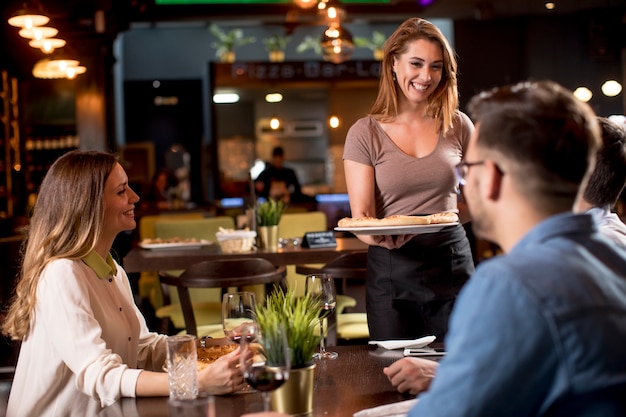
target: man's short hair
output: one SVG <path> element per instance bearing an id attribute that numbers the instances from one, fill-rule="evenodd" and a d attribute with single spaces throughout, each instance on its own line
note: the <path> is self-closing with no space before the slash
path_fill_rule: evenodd
<path id="1" fill-rule="evenodd" d="M 562 211 L 570 209 L 579 193 L 581 184 L 586 178 L 588 168 L 594 159 L 595 152 L 600 143 L 597 117 L 589 106 L 578 99 L 568 90 L 552 81 L 521 82 L 520 83 L 493 89 L 474 96 L 469 103 L 469 110 L 477 126 L 477 148 L 491 157 L 505 175 L 510 175 L 518 188 L 534 205 L 548 211 Z"/>
<path id="2" fill-rule="evenodd" d="M 584 199 L 591 204 L 597 207 L 607 207 L 612 208 L 616 203 L 626 184 L 626 130 L 607 118 L 602 117 L 598 117 L 598 121 L 601 129 L 601 134 L 602 144 L 596 156 L 596 165 L 584 193 Z"/>

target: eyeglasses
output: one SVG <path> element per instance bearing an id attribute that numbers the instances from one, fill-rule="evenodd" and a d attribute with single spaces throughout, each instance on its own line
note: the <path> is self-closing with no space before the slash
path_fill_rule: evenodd
<path id="1" fill-rule="evenodd" d="M 463 162 L 460 163 L 455 166 L 455 172 L 459 185 L 466 185 L 466 177 L 469 171 L 469 168 L 473 166 L 482 165 L 486 162 L 485 161 L 469 162 Z"/>

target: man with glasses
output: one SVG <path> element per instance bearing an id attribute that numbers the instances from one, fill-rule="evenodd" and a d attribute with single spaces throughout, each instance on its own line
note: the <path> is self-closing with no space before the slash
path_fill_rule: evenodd
<path id="1" fill-rule="evenodd" d="M 624 416 L 626 409 L 626 253 L 600 234 L 592 215 L 571 212 L 591 171 L 600 139 L 597 120 L 590 107 L 554 82 L 524 82 L 482 93 L 472 99 L 469 108 L 476 125 L 465 159 L 457 168 L 476 234 L 499 245 L 505 254 L 482 262 L 461 293 L 451 316 L 449 332 L 445 341 L 448 352 L 439 364 L 422 358 L 403 358 L 384 370 L 393 385 L 401 392 L 424 392 L 408 415 L 412 417 L 501 416 Z"/>

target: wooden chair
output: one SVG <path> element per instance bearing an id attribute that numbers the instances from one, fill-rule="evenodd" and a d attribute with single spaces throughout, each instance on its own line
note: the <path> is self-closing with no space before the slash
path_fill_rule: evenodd
<path id="1" fill-rule="evenodd" d="M 192 265 L 179 276 L 172 275 L 167 272 L 159 272 L 159 278 L 164 291 L 168 291 L 168 286 L 177 287 L 180 304 L 184 318 L 186 333 L 200 336 L 193 304 L 189 292 L 190 288 L 220 288 L 224 289 L 249 285 L 274 285 L 281 284 L 285 277 L 285 266 L 276 268 L 271 262 L 260 258 L 243 258 L 245 259 L 204 261 Z"/>
<path id="2" fill-rule="evenodd" d="M 359 251 L 340 255 L 321 267 L 316 265 L 296 265 L 295 269 L 296 273 L 304 275 L 318 273 L 322 272 L 331 274 L 335 280 L 341 280 L 340 293 L 337 298 L 336 314 L 332 315 L 329 319 L 327 342 L 330 346 L 336 344 L 338 340 L 363 339 L 369 338 L 369 332 L 367 324 L 367 317 L 365 313 L 344 313 L 344 309 L 356 306 L 356 300 L 346 294 L 348 279 L 360 279 L 365 281 L 367 260 L 367 251 Z"/>

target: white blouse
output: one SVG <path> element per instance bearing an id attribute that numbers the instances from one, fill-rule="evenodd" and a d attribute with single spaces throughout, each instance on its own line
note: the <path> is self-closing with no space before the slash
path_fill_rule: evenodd
<path id="1" fill-rule="evenodd" d="M 122 397 L 134 397 L 137 378 L 142 369 L 160 371 L 166 356 L 165 335 L 160 335 L 149 331 L 143 316 L 135 304 L 128 277 L 121 267 L 108 258 L 111 269 L 101 257 L 97 256 L 95 268 L 93 252 L 87 259 L 75 261 L 64 259 L 53 261 L 44 270 L 38 285 L 35 314 L 29 334 L 22 343 L 8 404 L 7 417 L 46 416 L 65 416 L 65 408 L 80 391 L 98 401 L 103 407 L 113 403 Z M 103 274 L 103 264 L 108 272 Z"/>

